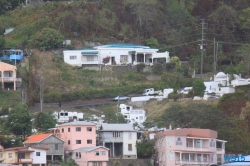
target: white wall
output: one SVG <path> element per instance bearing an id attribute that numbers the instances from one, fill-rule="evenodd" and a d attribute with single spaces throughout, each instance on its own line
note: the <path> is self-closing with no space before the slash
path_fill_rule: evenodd
<path id="1" fill-rule="evenodd" d="M 137 155 L 136 144 L 137 137 L 137 133 L 136 131 L 134 132 L 125 132 L 124 130 L 123 135 L 123 154 L 126 155 Z M 132 144 L 132 151 L 129 151 L 128 148 L 128 144 Z M 131 139 L 129 139 L 130 137 L 129 138 L 129 133 L 132 133 L 132 135 Z"/>
<path id="2" fill-rule="evenodd" d="M 39 149 L 29 148 L 29 150 L 33 150 L 35 151 L 31 153 L 30 156 L 33 160 L 33 164 L 46 164 L 46 150 Z M 36 156 L 36 152 L 40 152 L 40 156 Z"/>
<path id="3" fill-rule="evenodd" d="M 81 55 L 82 57 L 81 52 L 83 50 L 66 50 L 68 51 L 63 51 L 64 55 L 64 62 L 69 64 L 71 65 L 78 66 L 82 66 L 81 59 Z M 71 61 L 70 56 L 76 56 L 76 59 L 72 60 Z"/>

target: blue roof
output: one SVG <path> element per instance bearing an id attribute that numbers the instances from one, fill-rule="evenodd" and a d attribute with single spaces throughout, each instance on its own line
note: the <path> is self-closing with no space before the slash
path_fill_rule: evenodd
<path id="1" fill-rule="evenodd" d="M 145 48 L 143 49 L 148 48 L 150 48 L 148 46 L 144 46 L 131 44 L 110 44 L 108 45 L 104 45 L 99 47 L 113 48 Z"/>

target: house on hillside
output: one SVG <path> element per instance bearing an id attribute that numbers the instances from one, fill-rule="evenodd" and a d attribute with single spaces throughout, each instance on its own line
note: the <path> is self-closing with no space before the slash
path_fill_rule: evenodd
<path id="1" fill-rule="evenodd" d="M 106 64 L 112 65 L 131 64 L 135 65 L 139 63 L 143 63 L 152 65 L 152 64 L 156 62 L 163 63 L 168 63 L 170 59 L 169 54 L 169 52 L 165 51 L 167 52 L 158 53 L 158 49 L 151 48 L 147 46 L 143 46 L 130 44 L 111 44 L 107 45 L 97 46 L 92 49 L 78 50 L 68 50 L 64 51 L 64 62 L 75 66 L 90 65 L 96 65 L 103 64 L 102 59 L 108 56 L 110 57 L 110 61 Z"/>
<path id="2" fill-rule="evenodd" d="M 21 85 L 22 80 L 21 78 L 17 78 L 17 67 L 0 61 L 0 82 L 2 86 L 1 88 L 10 90 L 11 89 L 15 90 L 17 89 L 17 85 Z"/>
<path id="3" fill-rule="evenodd" d="M 77 149 L 72 152 L 72 159 L 74 159 L 76 163 L 80 166 L 90 166 L 88 165 L 97 166 L 105 166 L 109 165 L 107 163 L 109 160 L 108 153 L 109 149 L 102 146 L 97 146 L 93 147 L 85 147 Z"/>
<path id="4" fill-rule="evenodd" d="M 94 123 L 83 121 L 76 121 L 72 122 L 66 123 L 60 125 L 53 129 L 50 129 L 53 134 L 63 140 L 64 140 L 64 148 L 67 154 L 68 153 L 69 153 L 76 149 L 78 149 L 84 147 L 92 147 L 96 146 L 96 126 Z"/>
<path id="5" fill-rule="evenodd" d="M 19 147 L 5 148 L 7 149 L 2 148 L 0 151 L 0 163 L 4 164 L 13 165 L 35 165 L 46 166 L 46 151 L 49 149 L 47 148 L 40 147 L 34 146 L 28 146 L 24 147 Z"/>
<path id="6" fill-rule="evenodd" d="M 102 145 L 110 149 L 109 153 L 109 157 L 112 158 L 132 159 L 136 159 L 137 157 L 136 143 L 137 139 L 137 131 L 135 130 L 134 129 L 132 124 L 102 124 L 102 125 L 99 131 L 99 139 L 98 141 L 99 145 Z"/>
<path id="7" fill-rule="evenodd" d="M 60 161 L 64 159 L 64 141 L 61 139 L 57 137 L 52 134 L 47 134 L 41 133 L 43 134 L 36 134 L 32 135 L 24 142 L 23 143 L 25 147 L 33 146 L 37 146 L 41 148 L 47 148 L 46 155 L 46 157 L 47 163 L 51 163 L 53 161 Z"/>
<path id="8" fill-rule="evenodd" d="M 120 104 L 121 113 L 128 122 L 128 123 L 132 124 L 136 123 L 140 125 L 144 122 L 145 122 L 147 118 L 146 115 L 146 111 L 142 109 L 133 109 L 133 107 L 131 106 L 129 106 L 125 104 Z"/>
<path id="9" fill-rule="evenodd" d="M 155 150 L 156 152 L 155 163 L 160 166 L 163 165 L 174 166 L 191 165 L 195 166 L 216 164 L 220 165 L 224 163 L 225 145 L 226 141 L 217 139 L 218 133 L 215 131 L 207 129 L 188 128 L 179 129 L 169 130 L 157 133 L 156 132 L 155 139 Z"/>
<path id="10" fill-rule="evenodd" d="M 12 64 L 15 65 L 20 62 L 23 58 L 24 55 L 22 50 L 18 49 L 6 49 L 2 51 L 4 52 L 3 53 L 1 57 L 0 55 L 0 61 L 4 60 L 7 61 L 11 61 Z"/>

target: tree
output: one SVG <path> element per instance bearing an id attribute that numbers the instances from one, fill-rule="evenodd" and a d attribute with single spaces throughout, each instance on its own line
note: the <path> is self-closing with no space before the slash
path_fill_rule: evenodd
<path id="1" fill-rule="evenodd" d="M 154 141 L 148 140 L 150 141 L 137 142 L 136 146 L 137 152 L 137 154 L 138 158 L 142 159 L 149 158 L 152 156 L 154 147 Z"/>
<path id="2" fill-rule="evenodd" d="M 159 46 L 158 40 L 152 37 L 146 40 L 147 46 L 151 47 L 152 48 L 158 48 Z"/>
<path id="3" fill-rule="evenodd" d="M 55 120 L 52 114 L 53 113 L 47 112 L 39 112 L 35 117 L 34 126 L 38 129 L 40 130 L 38 131 L 43 131 L 43 132 L 48 130 L 50 128 L 54 128 L 56 124 L 56 118 Z"/>
<path id="4" fill-rule="evenodd" d="M 200 79 L 195 79 L 192 84 L 192 90 L 194 94 L 194 96 L 198 96 L 203 97 L 204 95 L 204 94 L 206 87 L 204 84 L 204 82 Z"/>
<path id="5" fill-rule="evenodd" d="M 130 8 L 132 12 L 132 14 L 136 15 L 136 16 L 139 21 L 139 23 L 140 27 L 145 24 L 146 24 L 150 21 L 154 21 L 155 18 L 157 14 L 157 0 L 146 0 L 148 1 L 142 0 L 126 0 L 122 3 L 124 3 L 124 5 Z"/>
<path id="6" fill-rule="evenodd" d="M 0 49 L 3 48 L 4 48 L 5 44 L 5 38 L 2 36 L 0 36 Z"/>
<path id="7" fill-rule="evenodd" d="M 36 34 L 31 37 L 31 42 L 33 46 L 40 48 L 45 47 L 43 48 L 48 49 L 61 46 L 63 42 L 63 36 L 57 31 L 53 29 L 49 28 L 43 28 L 42 30 L 37 32 Z"/>
<path id="8" fill-rule="evenodd" d="M 29 135 L 31 132 L 32 126 L 31 117 L 29 113 L 28 106 L 23 104 L 20 104 L 11 110 L 7 119 L 6 128 L 10 128 L 9 129 L 13 134 L 17 135 L 21 135 L 25 139 L 27 135 Z"/>
<path id="9" fill-rule="evenodd" d="M 161 76 L 161 80 L 166 82 L 170 87 L 174 89 L 174 93 L 178 93 L 176 92 L 180 89 L 181 83 L 181 78 L 179 74 L 180 73 L 174 72 L 176 73 L 169 73 L 166 72 Z"/>

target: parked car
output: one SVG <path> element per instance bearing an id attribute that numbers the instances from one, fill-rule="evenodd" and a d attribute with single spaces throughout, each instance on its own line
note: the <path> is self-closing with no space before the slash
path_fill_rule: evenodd
<path id="1" fill-rule="evenodd" d="M 112 99 L 114 101 L 122 100 L 126 100 L 130 99 L 130 97 L 124 96 L 122 95 L 120 95 Z"/>

